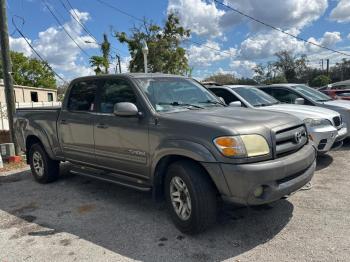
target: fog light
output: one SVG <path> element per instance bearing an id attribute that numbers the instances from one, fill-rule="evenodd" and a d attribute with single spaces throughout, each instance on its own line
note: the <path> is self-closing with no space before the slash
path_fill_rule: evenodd
<path id="1" fill-rule="evenodd" d="M 257 198 L 261 197 L 264 192 L 264 190 L 263 186 L 258 186 L 254 191 L 254 196 Z"/>

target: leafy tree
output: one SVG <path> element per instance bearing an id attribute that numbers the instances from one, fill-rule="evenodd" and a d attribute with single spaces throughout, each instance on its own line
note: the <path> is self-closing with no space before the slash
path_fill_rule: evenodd
<path id="1" fill-rule="evenodd" d="M 100 44 L 100 48 L 102 55 L 103 56 L 91 56 L 89 60 L 90 66 L 90 67 L 94 68 L 94 70 L 96 75 L 103 74 L 107 74 L 109 73 L 110 59 L 110 47 L 111 47 L 110 43 L 106 34 L 103 34 L 103 39 L 104 39 L 101 45 Z"/>
<path id="2" fill-rule="evenodd" d="M 94 68 L 94 71 L 96 75 L 99 75 L 103 73 L 102 67 L 105 65 L 105 61 L 103 57 L 101 56 L 92 56 L 89 60 L 90 66 Z"/>
<path id="3" fill-rule="evenodd" d="M 304 79 L 304 74 L 307 70 L 307 59 L 306 55 L 303 55 L 299 58 L 298 58 L 287 51 L 282 51 L 275 54 L 278 60 L 274 63 L 275 68 L 279 70 L 282 74 L 283 73 L 288 82 L 302 82 L 303 77 Z"/>
<path id="4" fill-rule="evenodd" d="M 116 32 L 115 37 L 122 43 L 127 43 L 131 58 L 129 69 L 132 72 L 144 72 L 144 63 L 141 43 L 144 39 L 147 43 L 149 51 L 148 58 L 148 72 L 159 72 L 185 75 L 191 73 L 192 70 L 189 67 L 185 49 L 179 46 L 182 40 L 190 36 L 190 31 L 180 26 L 179 19 L 175 14 L 169 14 L 164 26 L 162 27 L 146 20 L 144 22 L 141 26 L 132 28 L 131 31 L 131 36 L 124 32 Z"/>
<path id="5" fill-rule="evenodd" d="M 350 79 L 350 60 L 346 59 L 342 59 L 342 61 L 337 63 L 336 64 L 335 66 L 330 69 L 330 75 L 333 82 L 341 81 L 345 80 Z"/>
<path id="6" fill-rule="evenodd" d="M 221 85 L 226 85 L 235 84 L 236 82 L 236 80 L 233 74 L 219 74 L 221 73 L 210 76 L 203 80 L 203 82 L 214 82 Z"/>
<path id="7" fill-rule="evenodd" d="M 283 74 L 280 73 L 274 64 L 275 63 L 269 62 L 266 67 L 265 65 L 259 64 L 253 69 L 255 73 L 254 77 L 253 78 L 257 83 L 262 84 L 266 84 L 283 83 L 287 83 L 287 81 Z"/>
<path id="8" fill-rule="evenodd" d="M 56 81 L 54 73 L 50 68 L 47 63 L 42 61 L 35 58 L 28 58 L 22 53 L 11 51 L 10 53 L 12 64 L 12 74 L 15 84 L 36 87 L 52 88 L 56 88 Z M 0 61 L 0 75 L 3 76 L 3 69 Z"/>
<path id="9" fill-rule="evenodd" d="M 288 83 L 287 79 L 282 75 L 277 75 L 277 76 L 267 79 L 262 83 L 267 84 L 275 84 L 284 83 Z"/>
<path id="10" fill-rule="evenodd" d="M 325 75 L 320 75 L 316 77 L 310 82 L 310 86 L 315 87 L 319 87 L 327 85 L 331 83 L 331 80 L 329 76 Z"/>

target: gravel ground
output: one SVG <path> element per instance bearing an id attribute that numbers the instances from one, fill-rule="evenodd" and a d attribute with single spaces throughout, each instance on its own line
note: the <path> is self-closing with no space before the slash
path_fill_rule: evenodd
<path id="1" fill-rule="evenodd" d="M 0 262 L 27 261 L 127 261 L 135 260 L 148 261 L 339 261 L 350 261 L 350 143 L 341 149 L 319 158 L 317 171 L 313 180 L 311 190 L 300 191 L 289 198 L 261 208 L 239 208 L 231 206 L 225 206 L 215 227 L 201 235 L 193 237 L 184 235 L 175 229 L 163 207 L 152 203 L 151 195 L 69 174 L 69 166 L 65 166 L 62 171 L 62 178 L 54 184 L 41 185 L 34 182 L 29 171 L 11 172 L 0 177 Z"/>

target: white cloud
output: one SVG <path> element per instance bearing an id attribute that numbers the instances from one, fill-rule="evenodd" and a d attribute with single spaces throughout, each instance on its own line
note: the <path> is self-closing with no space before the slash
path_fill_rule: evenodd
<path id="1" fill-rule="evenodd" d="M 191 32 L 195 33 L 199 35 L 221 36 L 222 34 L 219 24 L 220 18 L 224 15 L 224 11 L 220 10 L 215 6 L 214 2 L 210 2 L 199 0 L 169 0 L 168 9 L 168 13 L 175 12 L 180 18 L 181 23 L 187 28 L 191 29 Z"/>
<path id="2" fill-rule="evenodd" d="M 331 12 L 330 17 L 331 19 L 341 23 L 346 22 L 350 22 L 350 1 L 348 0 L 340 0 L 337 5 Z"/>
<path id="3" fill-rule="evenodd" d="M 350 32 L 347 37 L 349 40 L 350 38 Z"/>
<path id="4" fill-rule="evenodd" d="M 252 61 L 246 60 L 232 60 L 230 64 L 230 68 L 232 68 L 233 72 L 233 73 L 235 76 L 236 77 L 246 77 L 251 78 L 253 75 L 254 74 L 253 69 L 256 65 L 256 63 Z"/>
<path id="5" fill-rule="evenodd" d="M 32 55 L 32 51 L 28 44 L 27 43 L 23 38 L 14 38 L 10 36 L 9 39 L 10 48 L 11 50 L 24 53 L 25 56 L 30 56 Z M 31 40 L 29 39 L 26 40 L 30 43 L 31 43 Z"/>
<path id="6" fill-rule="evenodd" d="M 340 32 L 325 32 L 322 38 L 318 39 L 318 40 L 312 37 L 307 40 L 310 41 L 310 42 L 321 45 L 327 47 L 332 47 L 336 44 L 342 40 Z M 320 48 L 314 45 L 309 45 L 308 47 L 308 51 L 311 52 L 319 52 L 321 51 Z"/>
<path id="7" fill-rule="evenodd" d="M 285 29 L 295 28 L 300 29 L 316 20 L 324 13 L 328 6 L 327 0 L 286 0 L 282 1 L 270 0 L 226 0 L 225 2 L 229 5 L 234 7 L 243 12 L 255 18 L 278 27 Z M 252 27 L 257 30 L 266 28 L 266 27 L 255 22 L 251 22 Z M 236 16 L 236 13 L 226 13 L 225 16 Z"/>
<path id="8" fill-rule="evenodd" d="M 271 31 L 265 34 L 262 33 L 248 38 L 242 42 L 239 52 L 240 57 L 244 59 L 260 59 L 272 57 L 275 53 L 284 50 L 290 51 L 296 53 L 304 52 L 305 48 L 304 43 L 294 38 L 280 32 L 276 31 Z M 288 32 L 298 35 L 299 31 L 295 29 Z"/>
<path id="9" fill-rule="evenodd" d="M 324 13 L 328 6 L 327 0 L 286 0 L 282 1 L 270 0 L 225 0 L 224 3 L 233 7 L 253 17 L 280 28 L 287 29 L 295 28 L 300 29 L 318 19 Z M 251 27 L 255 31 L 268 29 L 264 26 L 252 21 L 233 11 L 216 4 L 212 1 L 200 0 L 169 0 L 168 8 L 168 12 L 175 11 L 179 15 L 183 25 L 190 29 L 194 33 L 199 35 L 222 36 L 225 30 L 229 30 L 234 26 L 242 22 L 248 22 Z"/>
<path id="10" fill-rule="evenodd" d="M 200 45 L 191 45 L 187 50 L 189 61 L 189 63 L 193 66 L 209 66 L 214 62 L 220 61 L 231 57 L 231 58 L 235 56 L 236 54 L 236 49 L 234 48 L 230 48 L 226 50 L 221 49 L 220 45 L 216 42 L 209 40 L 207 42 L 199 46 Z"/>
<path id="11" fill-rule="evenodd" d="M 38 38 L 34 40 L 29 40 L 40 55 L 56 70 L 64 75 L 68 79 L 78 76 L 93 74 L 93 70 L 87 65 L 81 65 L 81 56 L 82 52 L 79 48 L 69 37 L 64 31 L 62 27 L 51 26 L 44 31 L 38 33 Z M 63 25 L 66 30 L 84 50 L 94 48 L 98 48 L 97 44 L 86 43 L 95 41 L 89 36 L 83 34 L 83 30 L 77 21 L 72 18 L 71 20 L 63 24 Z M 11 49 L 22 52 L 30 56 L 35 56 L 23 39 L 19 38 L 15 38 L 11 40 Z M 79 18 L 81 23 L 84 23 L 90 19 L 89 13 L 85 12 L 80 12 L 75 8 L 75 12 Z M 72 14 L 73 10 L 70 11 Z"/>

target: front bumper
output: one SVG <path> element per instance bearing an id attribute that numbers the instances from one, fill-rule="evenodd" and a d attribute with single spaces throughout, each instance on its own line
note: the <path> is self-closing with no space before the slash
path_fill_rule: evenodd
<path id="1" fill-rule="evenodd" d="M 286 195 L 296 191 L 302 187 L 312 179 L 316 165 L 316 153 L 313 145 L 307 144 L 300 150 L 290 155 L 280 158 L 272 160 L 249 164 L 231 164 L 205 163 L 204 165 L 208 170 L 214 170 L 211 165 L 220 165 L 223 176 L 223 181 L 225 181 L 228 189 L 221 191 L 220 188 L 227 188 L 218 186 L 224 200 L 238 204 L 249 205 L 258 205 L 273 202 L 280 199 Z M 263 193 L 257 197 L 254 193 L 258 187 L 263 187 Z M 214 174 L 215 182 L 217 181 L 217 174 Z"/>
<path id="2" fill-rule="evenodd" d="M 336 138 L 336 142 L 342 141 L 349 136 L 347 125 L 348 124 L 344 124 L 342 128 L 338 130 L 338 134 Z"/>
<path id="3" fill-rule="evenodd" d="M 329 126 L 315 127 L 309 127 L 308 130 L 309 134 L 311 137 L 311 139 L 315 146 L 318 152 L 320 152 L 324 153 L 329 151 L 332 147 L 338 135 L 338 132 L 336 128 L 330 125 Z"/>

